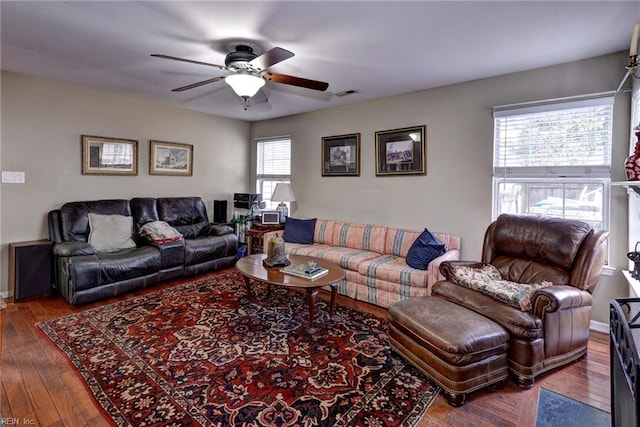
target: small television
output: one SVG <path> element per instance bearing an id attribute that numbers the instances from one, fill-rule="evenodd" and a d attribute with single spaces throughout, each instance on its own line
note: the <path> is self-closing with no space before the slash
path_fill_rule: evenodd
<path id="1" fill-rule="evenodd" d="M 278 211 L 262 211 L 261 216 L 261 224 L 266 225 L 276 225 L 280 224 L 280 216 Z"/>

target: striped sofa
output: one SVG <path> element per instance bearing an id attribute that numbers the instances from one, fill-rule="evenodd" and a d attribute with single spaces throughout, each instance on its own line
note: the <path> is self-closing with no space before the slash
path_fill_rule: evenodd
<path id="1" fill-rule="evenodd" d="M 317 219 L 314 232 L 314 243 L 310 245 L 291 243 L 285 243 L 285 251 L 289 254 L 313 256 L 334 262 L 345 269 L 347 278 L 338 285 L 338 293 L 385 308 L 398 301 L 431 294 L 431 286 L 440 278 L 439 265 L 443 260 L 459 260 L 460 236 L 452 234 L 432 233 L 445 244 L 447 252 L 430 263 L 427 270 L 414 269 L 406 264 L 406 257 L 410 247 L 422 231 L 410 230 L 377 225 L 350 223 L 335 220 Z M 280 232 L 265 233 L 264 239 L 265 243 L 276 234 L 283 234 Z"/>

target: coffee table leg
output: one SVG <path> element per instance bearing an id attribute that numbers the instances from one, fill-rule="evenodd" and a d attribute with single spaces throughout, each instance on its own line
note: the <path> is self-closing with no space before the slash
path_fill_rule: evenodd
<path id="1" fill-rule="evenodd" d="M 315 300 L 318 293 L 318 289 L 307 289 L 307 295 L 309 307 L 309 328 L 310 332 L 313 330 L 315 310 Z"/>
<path id="2" fill-rule="evenodd" d="M 245 284 L 247 292 L 248 297 L 251 298 L 252 298 L 252 294 L 250 284 L 250 280 L 249 278 L 245 276 Z"/>
<path id="3" fill-rule="evenodd" d="M 333 283 L 332 285 L 331 283 L 331 291 L 330 310 L 330 318 L 333 319 L 335 302 L 337 293 L 337 283 Z"/>

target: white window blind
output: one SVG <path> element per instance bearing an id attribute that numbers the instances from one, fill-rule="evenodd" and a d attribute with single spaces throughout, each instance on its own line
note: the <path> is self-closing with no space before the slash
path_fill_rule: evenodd
<path id="1" fill-rule="evenodd" d="M 287 136 L 283 137 L 258 139 L 256 141 L 257 146 L 256 179 L 256 192 L 262 194 L 262 198 L 267 204 L 267 209 L 275 209 L 278 203 L 269 201 L 276 184 L 280 182 L 290 182 L 291 166 L 291 138 Z"/>
<path id="2" fill-rule="evenodd" d="M 504 106 L 494 108 L 494 146 L 493 179 L 494 217 L 502 213 L 526 213 L 585 220 L 598 228 L 608 228 L 608 209 L 613 119 L 613 92 L 606 93 Z"/>
<path id="3" fill-rule="evenodd" d="M 572 98 L 563 102 L 556 100 L 546 102 L 494 108 L 494 176 L 585 176 L 610 177 L 613 118 L 613 94 L 599 96 L 595 95 L 581 99 Z"/>

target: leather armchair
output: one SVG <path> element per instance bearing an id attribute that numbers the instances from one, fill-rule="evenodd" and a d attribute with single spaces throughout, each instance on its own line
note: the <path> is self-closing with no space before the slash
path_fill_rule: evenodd
<path id="1" fill-rule="evenodd" d="M 481 262 L 455 261 L 443 262 L 439 268 L 445 279 L 434 284 L 433 294 L 479 313 L 502 326 L 510 335 L 508 362 L 510 371 L 515 375 L 517 383 L 523 388 L 532 387 L 536 375 L 586 356 L 592 303 L 592 293 L 598 282 L 605 258 L 608 232 L 594 229 L 586 222 L 534 216 L 503 214 L 488 227 L 485 234 Z M 456 284 L 453 275 L 453 269 L 460 265 L 480 267 L 488 263 L 494 265 L 500 272 L 504 280 L 521 283 L 552 282 L 552 286 L 539 289 L 532 295 L 530 311 L 522 311 L 475 290 Z"/>

